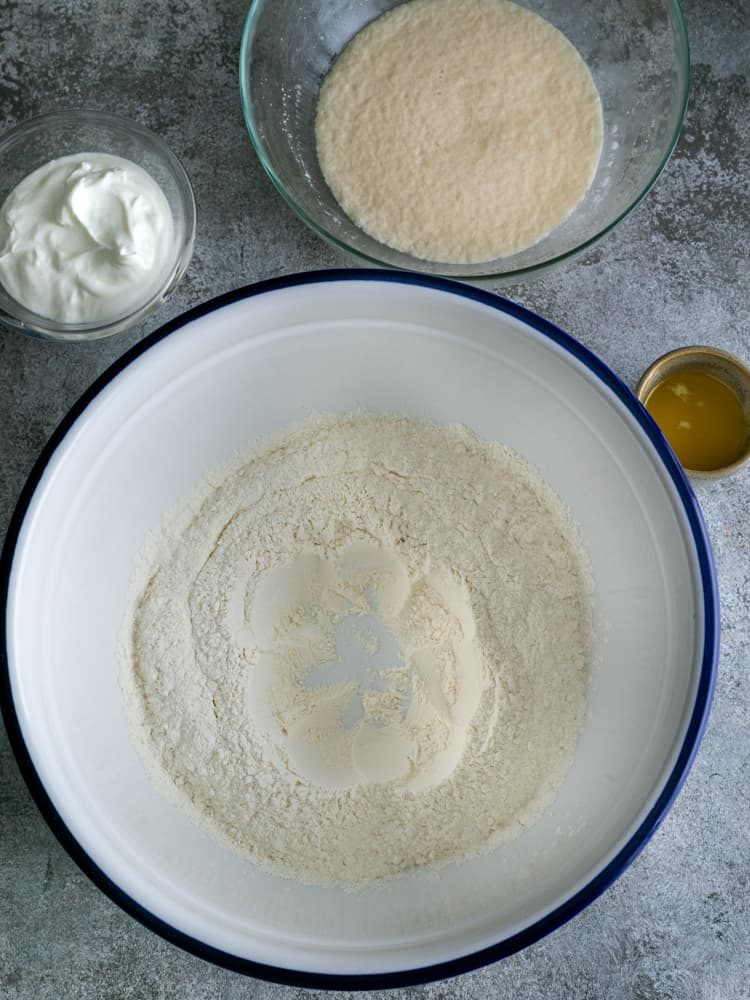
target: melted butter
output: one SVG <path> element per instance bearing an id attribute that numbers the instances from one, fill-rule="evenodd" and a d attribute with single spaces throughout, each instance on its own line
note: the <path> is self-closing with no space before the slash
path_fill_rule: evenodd
<path id="1" fill-rule="evenodd" d="M 669 375 L 654 388 L 645 401 L 646 407 L 660 427 L 680 461 L 686 469 L 697 471 L 712 471 L 731 464 L 741 456 L 747 444 L 749 432 L 744 412 L 738 396 L 730 386 L 702 369 L 695 368 L 679 371 Z"/>

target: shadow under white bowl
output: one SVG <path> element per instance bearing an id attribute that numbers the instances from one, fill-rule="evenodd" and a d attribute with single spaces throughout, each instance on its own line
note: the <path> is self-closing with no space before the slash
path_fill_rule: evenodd
<path id="1" fill-rule="evenodd" d="M 488 293 L 437 279 L 383 272 L 332 271 L 268 282 L 223 297 L 171 323 L 126 354 L 79 402 L 50 442 L 23 493 L 4 549 L 2 581 L 6 599 L 6 662 L 2 680 L 2 705 L 14 749 L 37 802 L 60 839 L 99 886 L 138 919 L 194 953 L 237 970 L 282 982 L 344 988 L 385 987 L 448 976 L 503 957 L 548 933 L 588 904 L 629 864 L 667 812 L 692 761 L 708 713 L 718 650 L 718 608 L 711 554 L 700 513 L 686 479 L 644 409 L 608 369 L 576 341 L 532 314 Z M 575 760 L 558 797 L 540 821 L 513 842 L 479 858 L 395 880 L 359 893 L 312 887 L 266 874 L 206 834 L 155 790 L 131 741 L 118 680 L 117 644 L 135 555 L 162 516 L 208 471 L 256 436 L 279 430 L 315 411 L 348 411 L 359 408 L 464 424 L 485 437 L 505 441 L 536 465 L 573 512 L 591 557 L 596 588 L 596 633 L 587 716 Z"/>

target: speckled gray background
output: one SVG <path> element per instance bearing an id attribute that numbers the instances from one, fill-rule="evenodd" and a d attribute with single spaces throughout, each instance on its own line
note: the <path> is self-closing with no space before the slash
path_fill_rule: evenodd
<path id="1" fill-rule="evenodd" d="M 242 122 L 236 71 L 245 0 L 5 0 L 0 6 L 0 128 L 55 107 L 86 105 L 131 115 L 160 132 L 184 161 L 196 187 L 199 227 L 194 259 L 183 284 L 166 306 L 139 329 L 100 343 L 60 346 L 0 331 L 0 522 L 4 529 L 27 473 L 57 422 L 84 388 L 132 343 L 190 305 L 259 278 L 341 262 L 285 208 L 256 162 Z M 713 713 L 697 762 L 676 805 L 644 853 L 602 898 L 551 937 L 494 967 L 441 984 L 393 993 L 434 1000 L 495 998 L 622 1000 L 736 1000 L 750 996 L 750 469 L 733 480 L 699 488 L 699 494 L 714 544 L 723 605 L 723 648 Z M 692 342 L 712 343 L 750 360 L 748 261 L 750 151 L 748 79 L 750 25 L 747 0 L 688 0 L 686 14 L 693 52 L 694 80 L 688 121 L 675 155 L 653 193 L 622 227 L 581 260 L 532 283 L 504 288 L 505 292 L 572 332 L 602 356 L 631 386 L 651 359 L 670 348 Z M 46 827 L 24 786 L 3 732 L 0 741 L 0 997 L 22 1000 L 197 998 L 289 1000 L 313 994 L 246 979 L 191 957 L 142 928 L 103 896 L 73 864 Z"/>

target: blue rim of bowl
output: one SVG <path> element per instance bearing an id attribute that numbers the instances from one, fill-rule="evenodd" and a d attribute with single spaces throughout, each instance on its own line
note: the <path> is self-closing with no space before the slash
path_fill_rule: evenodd
<path id="1" fill-rule="evenodd" d="M 602 894 L 628 867 L 653 836 L 670 809 L 689 772 L 707 722 L 716 676 L 719 647 L 719 606 L 716 576 L 709 538 L 696 497 L 680 465 L 654 421 L 627 386 L 595 354 L 564 331 L 521 306 L 492 293 L 443 278 L 416 274 L 358 269 L 332 269 L 266 280 L 222 295 L 177 317 L 134 346 L 106 370 L 74 404 L 52 435 L 27 480 L 13 514 L 0 559 L 0 607 L 3 613 L 2 642 L 0 649 L 0 708 L 19 768 L 42 815 L 67 852 L 89 878 L 115 903 L 146 927 L 195 956 L 233 971 L 279 984 L 317 989 L 369 990 L 411 986 L 450 978 L 499 961 L 534 943 L 566 923 Z M 685 738 L 674 765 L 654 805 L 629 840 L 601 872 L 556 909 L 517 934 L 468 955 L 414 969 L 380 973 L 348 974 L 309 972 L 264 964 L 232 955 L 188 935 L 161 920 L 120 889 L 81 847 L 58 814 L 37 772 L 23 738 L 11 691 L 7 621 L 10 578 L 18 540 L 27 512 L 44 471 L 74 423 L 111 381 L 145 352 L 191 322 L 238 301 L 292 287 L 339 281 L 377 281 L 420 286 L 473 300 L 523 322 L 577 359 L 619 399 L 649 438 L 681 500 L 696 549 L 701 581 L 705 630 L 699 682 Z"/>
<path id="2" fill-rule="evenodd" d="M 579 255 L 589 249 L 627 218 L 647 196 L 666 167 L 681 134 L 687 112 L 691 83 L 691 58 L 687 28 L 680 0 L 664 0 L 670 3 L 675 13 L 684 60 L 685 77 L 680 110 L 672 135 L 659 164 L 651 177 L 629 206 L 598 232 L 572 249 L 535 264 L 499 272 L 478 272 L 459 276 L 441 272 L 439 262 L 427 274 L 462 281 L 485 281 L 496 280 L 513 281 L 538 273 Z M 259 0 L 250 0 L 242 35 L 239 62 L 240 95 L 244 121 L 257 157 L 267 175 L 285 202 L 311 230 L 340 250 L 353 256 L 366 265 L 371 265 L 409 273 L 409 268 L 386 262 L 351 245 L 319 225 L 294 199 L 266 156 L 262 142 L 255 128 L 250 101 L 250 89 L 245 68 L 248 62 L 248 49 L 251 31 L 259 5 Z"/>

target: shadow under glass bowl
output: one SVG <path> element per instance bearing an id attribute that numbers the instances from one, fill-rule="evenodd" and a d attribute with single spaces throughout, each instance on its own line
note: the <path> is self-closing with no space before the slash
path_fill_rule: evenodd
<path id="1" fill-rule="evenodd" d="M 329 189 L 318 165 L 314 132 L 314 119 L 320 85 L 340 51 L 365 25 L 403 0 L 330 0 L 300 4 L 295 0 L 251 0 L 244 28 L 240 58 L 240 81 L 243 110 L 250 137 L 263 167 L 288 204 L 315 232 L 363 262 L 471 280 L 518 278 L 564 260 L 589 247 L 621 221 L 639 204 L 661 173 L 679 136 L 688 100 L 690 67 L 686 28 L 678 0 L 618 0 L 582 5 L 563 0 L 524 0 L 524 6 L 550 21 L 574 44 L 590 68 L 602 101 L 604 125 L 603 149 L 598 171 L 586 196 L 570 217 L 538 243 L 516 254 L 477 265 L 427 262 L 389 247 L 368 235 L 349 219 Z"/>
<path id="2" fill-rule="evenodd" d="M 0 284 L 0 322 L 15 330 L 43 338 L 64 341 L 94 340 L 111 335 L 135 324 L 161 304 L 180 282 L 191 259 L 195 237 L 196 215 L 194 197 L 190 181 L 180 161 L 157 134 L 133 121 L 109 113 L 85 109 L 71 109 L 51 112 L 22 122 L 0 137 L 0 205 L 26 176 L 53 159 L 81 153 L 104 153 L 130 160 L 145 170 L 160 187 L 168 203 L 172 216 L 173 236 L 170 256 L 140 302 L 105 319 L 78 323 L 58 321 L 35 313 L 17 301 Z"/>

